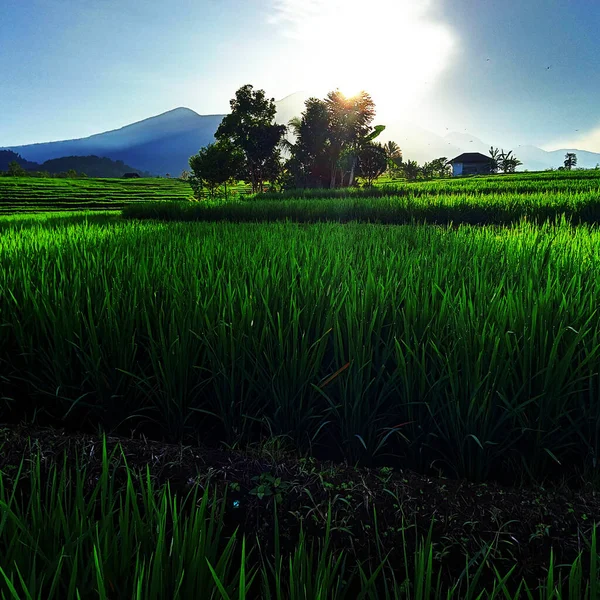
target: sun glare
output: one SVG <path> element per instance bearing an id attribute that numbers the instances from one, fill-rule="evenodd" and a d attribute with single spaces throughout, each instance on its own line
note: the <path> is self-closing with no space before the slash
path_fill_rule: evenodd
<path id="1" fill-rule="evenodd" d="M 279 15 L 271 19 L 287 37 L 295 39 L 301 51 L 293 70 L 295 81 L 301 80 L 301 87 L 307 89 L 338 89 L 348 96 L 353 96 L 364 89 L 372 95 L 378 107 L 378 113 L 394 112 L 418 105 L 419 101 L 433 85 L 436 79 L 449 65 L 455 41 L 452 31 L 431 16 L 431 2 L 427 0 L 370 0 L 367 4 L 362 0 L 277 0 L 276 7 Z"/>

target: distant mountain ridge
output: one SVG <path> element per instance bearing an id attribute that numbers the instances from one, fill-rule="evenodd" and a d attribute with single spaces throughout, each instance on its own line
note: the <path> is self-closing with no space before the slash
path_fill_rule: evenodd
<path id="1" fill-rule="evenodd" d="M 178 108 L 162 114 L 113 130 L 78 139 L 8 147 L 7 149 L 17 152 L 27 161 L 42 162 L 51 159 L 67 156 L 78 156 L 93 155 L 107 157 L 113 160 L 120 160 L 127 164 L 135 165 L 137 169 L 160 175 L 170 174 L 179 175 L 183 169 L 188 168 L 188 158 L 202 147 L 214 140 L 214 134 L 224 115 L 214 115 L 202 116 L 187 108 Z"/>
<path id="2" fill-rule="evenodd" d="M 17 152 L 27 161 L 40 162 L 67 156 L 101 156 L 120 161 L 156 175 L 170 174 L 176 176 L 189 167 L 188 162 L 190 156 L 197 153 L 200 148 L 214 141 L 214 135 L 224 115 L 201 115 L 188 108 L 180 107 L 117 129 L 79 139 L 14 146 L 5 148 Z M 498 144 L 485 142 L 468 133 L 451 132 L 443 137 L 418 126 L 410 121 L 385 122 L 386 128 L 381 137 L 381 141 L 393 140 L 399 144 L 406 159 L 418 160 L 419 164 L 445 155 L 449 159 L 464 152 L 480 152 L 487 154 L 490 146 Z M 518 170 L 541 170 L 561 167 L 566 152 L 577 153 L 579 167 L 594 168 L 600 161 L 600 153 L 588 152 L 575 149 L 564 149 L 548 152 L 530 144 L 508 148 L 524 163 Z M 277 122 L 286 124 L 293 116 L 299 116 L 303 109 L 308 93 L 296 92 L 277 102 Z"/>
<path id="3" fill-rule="evenodd" d="M 45 172 L 51 174 L 59 174 L 73 170 L 80 174 L 84 174 L 90 177 L 121 177 L 128 172 L 134 172 L 141 176 L 149 176 L 149 172 L 143 172 L 120 161 L 115 161 L 107 157 L 89 156 L 69 156 L 46 160 L 41 164 L 25 160 L 16 152 L 9 150 L 0 150 L 0 171 L 7 171 L 10 163 L 15 162 L 28 172 Z"/>

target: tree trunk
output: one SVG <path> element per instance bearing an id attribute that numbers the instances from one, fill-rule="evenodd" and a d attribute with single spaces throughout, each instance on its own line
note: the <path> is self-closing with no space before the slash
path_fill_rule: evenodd
<path id="1" fill-rule="evenodd" d="M 354 182 L 355 170 L 357 162 L 357 158 L 356 155 L 353 159 L 352 165 L 350 173 L 349 184 L 350 188 L 352 186 Z"/>
<path id="2" fill-rule="evenodd" d="M 337 173 L 337 168 L 334 166 L 332 166 L 331 175 L 330 185 L 330 189 L 334 189 L 336 185 Z"/>

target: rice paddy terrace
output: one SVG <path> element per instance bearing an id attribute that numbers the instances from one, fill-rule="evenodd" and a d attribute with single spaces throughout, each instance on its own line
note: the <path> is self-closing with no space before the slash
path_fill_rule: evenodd
<path id="1" fill-rule="evenodd" d="M 592 600 L 600 597 L 600 555 L 598 545 L 600 470 L 600 171 L 580 171 L 389 184 L 371 189 L 292 191 L 220 202 L 188 202 L 190 186 L 177 180 L 0 179 L 0 349 L 0 598 L 254 598 L 399 600 L 445 598 Z"/>
<path id="2" fill-rule="evenodd" d="M 64 178 L 0 177 L 0 214 L 76 211 L 120 210 L 126 205 L 141 202 L 177 200 L 188 200 L 191 196 L 191 188 L 187 183 L 174 179 L 151 178 L 131 179 L 87 178 L 68 179 Z"/>

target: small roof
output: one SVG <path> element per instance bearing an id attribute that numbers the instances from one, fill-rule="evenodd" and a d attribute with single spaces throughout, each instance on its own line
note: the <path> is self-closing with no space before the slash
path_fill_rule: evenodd
<path id="1" fill-rule="evenodd" d="M 464 153 L 450 160 L 449 163 L 488 163 L 492 161 L 492 157 L 476 152 L 469 153 Z"/>

